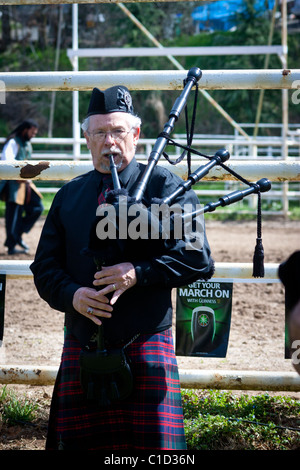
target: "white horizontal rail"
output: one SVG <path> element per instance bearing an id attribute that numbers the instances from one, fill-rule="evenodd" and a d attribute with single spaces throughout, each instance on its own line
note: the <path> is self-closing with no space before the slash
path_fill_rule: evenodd
<path id="1" fill-rule="evenodd" d="M 182 388 L 193 389 L 210 389 L 229 390 L 284 391 L 296 392 L 300 391 L 300 376 L 295 372 L 281 372 L 274 371 L 270 372 L 264 371 L 242 371 L 224 370 L 197 370 L 179 369 L 179 377 Z M 9 364 L 0 366 L 0 383 L 5 384 L 29 384 L 38 386 L 45 385 L 53 385 L 57 375 L 58 367 L 53 366 L 19 365 Z"/>
<path id="2" fill-rule="evenodd" d="M 0 72 L 0 78 L 5 86 L 6 92 L 19 91 L 77 91 L 92 90 L 95 86 L 104 89 L 118 84 L 126 86 L 131 90 L 179 90 L 183 88 L 183 81 L 186 77 L 188 71 L 160 70 L 161 71 L 113 71 L 61 72 Z M 202 70 L 202 78 L 198 81 L 199 88 L 208 90 L 219 89 L 227 90 L 240 89 L 291 89 L 299 87 L 300 79 L 300 69 L 288 70 L 281 69 L 261 70 L 254 70 Z"/>
<path id="3" fill-rule="evenodd" d="M 253 162 L 235 160 L 227 163 L 227 166 L 248 180 L 255 182 L 264 177 L 273 182 L 294 181 L 300 181 L 300 161 L 251 161 Z M 208 175 L 202 178 L 201 181 L 218 181 L 232 181 L 236 179 L 222 168 L 218 166 L 211 170 Z M 180 163 L 170 170 L 172 171 L 183 178 L 187 177 L 186 163 Z M 200 166 L 208 161 L 193 160 L 191 166 L 191 170 L 196 171 Z M 164 162 L 160 163 L 160 165 L 168 167 L 170 169 L 170 165 Z"/>
<path id="4" fill-rule="evenodd" d="M 287 372 L 247 371 L 219 370 L 188 370 L 180 369 L 179 375 L 182 388 L 195 389 L 243 390 L 278 391 L 300 391 L 300 376 L 295 372 Z"/>
<path id="5" fill-rule="evenodd" d="M 207 135 L 206 137 L 198 138 L 193 137 L 193 145 L 202 145 L 206 144 L 213 145 L 225 144 L 240 145 L 259 145 L 263 146 L 272 145 L 280 145 L 282 142 L 282 136 L 265 137 L 263 136 L 255 138 L 244 139 L 243 137 L 235 136 L 224 136 L 220 135 L 216 136 L 212 135 Z M 33 145 L 37 144 L 58 145 L 72 145 L 76 139 L 72 138 L 58 138 L 36 137 L 30 140 Z M 153 138 L 140 138 L 138 142 L 139 145 L 153 145 L 157 140 Z M 299 136 L 295 133 L 294 139 L 292 135 L 285 141 L 290 145 L 299 145 L 300 131 Z M 182 138 L 177 138 L 175 134 L 176 139 L 176 143 L 186 145 L 186 139 Z M 77 140 L 80 144 L 86 144 L 86 139 L 83 137 Z M 5 137 L 0 137 L 0 143 L 4 143 L 6 139 Z"/>
<path id="6" fill-rule="evenodd" d="M 278 161 L 281 157 L 281 147 L 277 148 L 273 148 L 271 154 L 269 154 L 268 147 L 266 151 L 256 152 L 259 154 L 250 153 L 247 148 L 236 149 L 234 154 L 232 151 L 230 156 L 231 162 L 235 161 L 244 160 L 250 165 L 251 159 L 254 165 L 258 158 L 261 161 Z M 70 149 L 70 153 L 56 152 L 35 152 L 34 157 L 35 161 L 78 161 L 87 160 L 92 161 L 91 154 L 86 152 L 79 153 L 76 157 L 74 152 Z M 143 164 L 149 157 L 151 149 L 149 151 L 145 150 L 145 153 L 136 153 L 136 159 Z M 293 161 L 300 156 L 300 149 L 294 152 L 290 151 L 290 154 L 285 161 Z M 206 155 L 212 155 L 215 153 L 216 149 L 220 149 L 220 147 L 215 145 L 213 149 L 209 150 L 206 149 Z M 167 152 L 171 160 L 178 157 L 179 153 L 175 153 Z M 229 151 L 232 150 L 228 147 Z"/>
<path id="7" fill-rule="evenodd" d="M 252 273 L 253 267 L 252 263 L 215 263 L 215 270 L 214 279 L 229 279 L 238 282 L 238 280 L 250 280 L 254 282 L 279 282 L 278 275 L 278 269 L 279 265 L 275 263 L 265 263 L 265 278 L 253 278 Z M 0 263 L 0 274 L 6 274 L 7 278 L 32 278 L 32 273 L 30 269 L 30 265 L 34 260 L 2 260 Z"/>
<path id="8" fill-rule="evenodd" d="M 39 386 L 44 385 L 53 385 L 57 376 L 58 368 L 53 366 L 49 366 L 25 365 L 0 365 L 0 384 L 27 384 Z"/>
<path id="9" fill-rule="evenodd" d="M 231 145 L 240 146 L 238 145 L 250 146 L 254 145 L 261 146 L 277 146 L 282 145 L 283 139 L 281 136 L 267 137 L 251 138 L 251 136 L 247 139 L 236 137 L 237 138 L 208 137 L 206 138 L 193 138 L 192 146 L 202 146 L 207 145 L 211 146 L 224 145 Z M 300 141 L 299 138 L 293 138 L 289 137 L 291 138 L 286 139 L 286 143 L 291 146 L 299 146 Z M 181 144 L 186 144 L 186 140 L 182 139 L 176 139 L 176 143 Z M 141 144 L 143 142 L 141 138 Z"/>
<path id="10" fill-rule="evenodd" d="M 0 161 L 0 179 L 15 180 L 22 179 L 64 181 L 69 180 L 93 169 L 92 161 L 37 161 L 33 160 L 27 161 L 21 161 L 8 163 L 4 161 Z M 234 160 L 226 165 L 250 181 L 256 181 L 261 178 L 265 177 L 274 182 L 293 181 L 300 181 L 300 164 L 299 160 L 287 161 L 282 160 L 278 161 L 256 161 L 254 162 Z M 231 181 L 236 179 L 220 167 L 215 167 L 201 180 L 212 181 Z M 187 167 L 186 162 L 173 166 L 164 160 L 160 160 L 159 165 L 168 168 L 173 172 L 183 178 L 187 178 Z M 208 161 L 206 159 L 192 161 L 191 168 L 193 172 Z"/>
<path id="11" fill-rule="evenodd" d="M 194 137 L 193 140 L 193 146 L 200 146 L 207 145 L 211 146 L 224 145 L 234 145 L 238 146 L 240 145 L 249 146 L 253 145 L 262 146 L 277 146 L 282 145 L 283 139 L 281 136 L 265 137 L 264 136 L 255 138 L 244 139 L 243 137 L 235 136 L 229 137 L 218 135 L 219 136 L 210 135 L 200 138 Z M 87 144 L 85 138 L 81 138 L 77 140 L 74 138 L 58 138 L 36 137 L 31 140 L 33 145 L 39 144 L 56 145 L 73 145 L 75 141 L 83 145 Z M 299 146 L 300 140 L 300 132 L 286 139 L 286 143 L 290 146 Z M 154 145 L 157 139 L 149 138 L 140 138 L 137 144 L 142 146 L 150 145 Z M 186 145 L 186 139 L 182 138 L 177 138 L 175 133 L 176 141 L 179 145 Z M 0 137 L 0 143 L 4 143 L 6 139 L 5 137 Z"/>
<path id="12" fill-rule="evenodd" d="M 83 48 L 75 50 L 73 49 L 68 49 L 67 54 L 69 58 L 79 57 L 151 57 L 172 55 L 175 56 L 200 56 L 241 55 L 274 54 L 282 55 L 284 48 L 279 45 L 274 45 L 272 46 L 229 46 L 207 47 L 165 47 L 161 48 L 157 47 L 123 48 Z"/>

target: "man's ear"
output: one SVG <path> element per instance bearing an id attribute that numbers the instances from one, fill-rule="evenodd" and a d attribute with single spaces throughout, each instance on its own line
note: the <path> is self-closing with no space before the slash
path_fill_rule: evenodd
<path id="1" fill-rule="evenodd" d="M 137 144 L 139 139 L 140 133 L 140 128 L 135 128 L 133 134 L 133 140 L 135 147 Z"/>

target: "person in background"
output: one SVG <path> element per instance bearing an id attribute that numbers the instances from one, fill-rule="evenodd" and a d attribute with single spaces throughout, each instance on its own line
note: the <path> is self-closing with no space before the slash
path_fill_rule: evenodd
<path id="1" fill-rule="evenodd" d="M 10 180 L 6 181 L 1 181 L 1 196 L 6 202 L 5 216 L 6 232 L 6 238 L 5 245 L 8 249 L 8 254 L 11 255 L 19 253 L 29 253 L 29 248 L 23 239 L 22 235 L 29 232 L 40 216 L 43 210 L 42 196 L 32 181 L 17 181 Z M 26 160 L 31 158 L 32 150 L 31 139 L 36 136 L 39 127 L 35 121 L 29 119 L 22 122 L 7 138 L 4 144 L 1 159 L 2 161 L 13 162 L 16 160 Z M 16 247 L 19 246 L 21 250 Z"/>

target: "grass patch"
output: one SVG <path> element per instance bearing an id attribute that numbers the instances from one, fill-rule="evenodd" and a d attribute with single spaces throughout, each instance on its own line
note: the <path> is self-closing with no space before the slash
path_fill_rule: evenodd
<path id="1" fill-rule="evenodd" d="M 28 423 L 33 421 L 37 417 L 38 404 L 30 400 L 25 397 L 20 397 L 16 396 L 12 390 L 8 391 L 6 387 L 3 387 L 0 394 L 0 415 L 2 415 L 2 421 L 8 424 L 23 423 Z"/>
<path id="2" fill-rule="evenodd" d="M 237 394 L 226 391 L 200 390 L 190 390 L 182 389 L 185 431 L 188 451 L 207 450 L 300 450 L 300 402 L 294 398 L 283 396 L 273 396 L 266 393 L 249 396 L 243 393 Z M 9 389 L 4 386 L 0 391 L 0 429 L 3 422 L 2 437 L 3 445 L 5 449 L 11 448 L 16 449 L 22 448 L 20 436 L 28 442 L 39 441 L 43 447 L 45 439 L 50 401 L 50 396 L 40 398 L 30 399 Z M 15 438 L 5 437 L 5 433 Z"/>
<path id="3" fill-rule="evenodd" d="M 300 402 L 289 397 L 277 396 L 271 396 L 267 393 L 251 396 L 244 394 L 238 396 L 229 392 L 217 391 L 206 391 L 182 390 L 185 424 L 185 428 L 188 450 L 291 450 L 300 449 Z"/>

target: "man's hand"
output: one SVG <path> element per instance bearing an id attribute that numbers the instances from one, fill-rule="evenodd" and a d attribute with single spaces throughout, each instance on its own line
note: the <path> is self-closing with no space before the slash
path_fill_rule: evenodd
<path id="1" fill-rule="evenodd" d="M 104 288 L 98 291 L 100 293 L 104 296 L 109 293 L 114 292 L 109 305 L 114 305 L 122 293 L 135 285 L 137 281 L 134 266 L 128 262 L 122 263 L 107 267 L 103 267 L 100 271 L 96 272 L 95 279 L 93 283 L 95 287 L 104 286 Z"/>
<path id="2" fill-rule="evenodd" d="M 98 325 L 102 324 L 101 320 L 98 317 L 110 318 L 113 309 L 111 305 L 109 305 L 109 299 L 104 295 L 100 292 L 93 288 L 81 287 L 75 293 L 73 297 L 73 306 L 78 312 L 87 317 L 93 321 Z"/>

